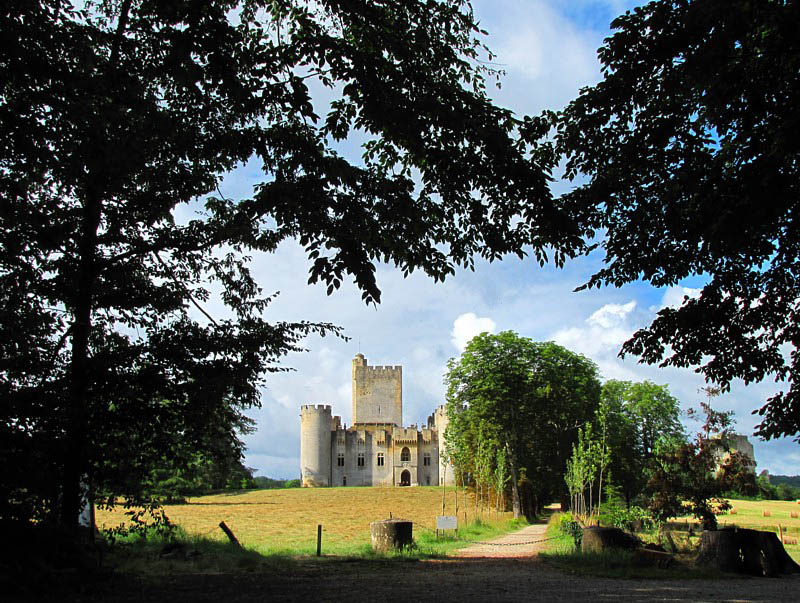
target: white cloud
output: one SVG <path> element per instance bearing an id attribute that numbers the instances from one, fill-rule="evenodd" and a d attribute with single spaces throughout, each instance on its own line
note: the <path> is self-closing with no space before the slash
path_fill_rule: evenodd
<path id="1" fill-rule="evenodd" d="M 606 304 L 591 315 L 587 321 L 590 325 L 598 327 L 602 329 L 610 329 L 618 326 L 624 323 L 628 315 L 633 311 L 636 306 L 636 301 L 632 300 L 624 305 L 616 304 Z"/>
<path id="2" fill-rule="evenodd" d="M 451 342 L 461 353 L 466 347 L 466 346 L 472 338 L 484 332 L 494 333 L 497 324 L 490 318 L 486 317 L 479 317 L 474 313 L 471 312 L 462 314 L 455 319 L 451 333 Z"/>
<path id="3" fill-rule="evenodd" d="M 693 288 L 678 286 L 673 286 L 666 289 L 661 300 L 661 306 L 651 310 L 656 311 L 662 308 L 677 308 L 682 305 L 685 297 L 694 298 L 699 297 L 702 290 L 698 288 Z"/>

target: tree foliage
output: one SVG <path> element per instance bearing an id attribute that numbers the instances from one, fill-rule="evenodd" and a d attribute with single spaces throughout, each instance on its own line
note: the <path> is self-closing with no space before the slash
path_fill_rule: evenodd
<path id="1" fill-rule="evenodd" d="M 459 358 L 450 360 L 446 376 L 448 424 L 446 441 L 462 471 L 481 479 L 483 472 L 471 469 L 487 458 L 501 459 L 507 465 L 514 513 L 532 514 L 564 490 L 563 470 L 580 426 L 591 419 L 599 401 L 600 388 L 596 366 L 589 360 L 551 342 L 535 342 L 506 330 L 496 335 L 484 333 L 473 338 Z M 519 484 L 524 474 L 530 499 L 520 501 Z"/>
<path id="2" fill-rule="evenodd" d="M 754 476 L 752 464 L 739 453 L 731 449 L 728 440 L 732 426 L 732 413 L 716 411 L 710 406 L 710 401 L 700 403 L 703 425 L 691 442 L 672 443 L 659 450 L 654 459 L 654 467 L 647 487 L 651 493 L 650 510 L 656 520 L 663 523 L 672 518 L 689 513 L 702 522 L 703 529 L 712 530 L 717 528 L 716 514 L 723 512 L 732 506 L 722 495 L 731 489 L 731 485 L 742 483 L 744 473 L 748 472 Z M 693 411 L 692 416 L 698 417 L 699 413 Z M 715 395 L 720 390 L 713 390 Z"/>
<path id="3" fill-rule="evenodd" d="M 81 3 L 40 0 L 5 3 L 0 15 L 4 43 L 0 52 L 0 227 L 4 233 L 0 260 L 0 395 L 4 400 L 0 433 L 5 460 L 16 468 L 0 477 L 4 517 L 58 517 L 67 524 L 76 522 L 83 481 L 90 490 L 139 499 L 147 473 L 168 453 L 182 460 L 221 443 L 238 452 L 247 408 L 257 405 L 265 372 L 279 370 L 278 360 L 307 334 L 336 331 L 330 324 L 268 322 L 265 315 L 270 299 L 248 269 L 252 253 L 271 252 L 286 238 L 297 238 L 309 254 L 310 282 L 325 282 L 330 293 L 351 276 L 367 302 L 380 300 L 374 264 L 384 260 L 406 273 L 419 269 L 438 281 L 479 255 L 490 260 L 531 250 L 542 263 L 550 254 L 559 264 L 582 246 L 571 209 L 552 200 L 546 185 L 554 161 L 550 146 L 535 142 L 548 128 L 544 119 L 515 120 L 509 111 L 492 106 L 485 93 L 486 57 L 469 3 L 458 0 L 367 2 L 263 0 L 92 0 Z M 263 177 L 250 198 L 226 199 L 217 187 L 225 172 L 250 159 L 262 167 Z M 340 142 L 355 136 L 364 140 L 362 159 L 350 161 L 339 153 Z"/>
<path id="4" fill-rule="evenodd" d="M 643 492 L 648 479 L 651 462 L 658 447 L 668 442 L 682 443 L 685 437 L 679 418 L 680 412 L 678 401 L 670 393 L 666 385 L 658 385 L 648 381 L 636 382 L 609 380 L 603 384 L 600 406 L 595 421 L 598 425 L 605 425 L 604 435 L 609 457 L 608 468 L 609 478 L 619 489 L 626 502 L 630 504 Z"/>
<path id="5" fill-rule="evenodd" d="M 770 375 L 789 384 L 788 390 L 777 393 L 758 412 L 764 417 L 756 432 L 766 438 L 800 433 L 800 373 L 798 301 L 800 297 L 800 230 L 794 216 L 798 212 L 800 172 L 797 108 L 800 104 L 800 2 L 793 0 L 656 0 L 618 17 L 611 25 L 616 31 L 598 52 L 604 75 L 601 83 L 583 90 L 558 118 L 558 148 L 567 157 L 567 177 L 588 176 L 585 182 L 562 197 L 564 202 L 584 209 L 587 224 L 601 234 L 606 265 L 585 286 L 620 285 L 642 279 L 658 287 L 675 286 L 688 277 L 699 276 L 707 281 L 698 298 L 685 298 L 680 308 L 663 308 L 649 327 L 638 330 L 622 350 L 663 366 L 697 367 L 708 380 L 727 389 L 734 378 L 754 383 Z"/>

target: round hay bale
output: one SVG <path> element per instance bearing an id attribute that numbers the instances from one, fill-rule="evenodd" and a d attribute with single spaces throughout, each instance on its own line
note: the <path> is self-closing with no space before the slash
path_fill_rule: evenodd
<path id="1" fill-rule="evenodd" d="M 413 524 L 410 520 L 396 519 L 390 519 L 370 523 L 371 529 L 371 542 L 373 550 L 377 552 L 387 552 L 393 550 L 399 550 L 405 547 L 411 546 L 413 542 Z"/>
<path id="2" fill-rule="evenodd" d="M 592 552 L 601 552 L 607 548 L 631 550 L 641 547 L 641 542 L 635 537 L 618 528 L 612 527 L 590 526 L 583 528 L 583 535 L 581 543 L 581 550 L 583 553 Z"/>

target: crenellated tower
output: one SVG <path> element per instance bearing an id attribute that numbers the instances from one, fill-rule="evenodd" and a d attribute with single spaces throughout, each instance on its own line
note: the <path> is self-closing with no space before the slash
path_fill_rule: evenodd
<path id="1" fill-rule="evenodd" d="M 369 366 L 365 357 L 359 352 L 352 361 L 352 404 L 353 424 L 385 424 L 402 426 L 402 366 Z"/>

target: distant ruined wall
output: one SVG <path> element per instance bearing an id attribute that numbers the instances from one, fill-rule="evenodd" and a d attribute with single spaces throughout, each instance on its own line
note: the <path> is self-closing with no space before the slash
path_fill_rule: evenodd
<path id="1" fill-rule="evenodd" d="M 727 436 L 728 446 L 733 450 L 735 450 L 749 458 L 752 464 L 751 469 L 755 472 L 756 463 L 753 446 L 746 435 L 733 433 Z M 722 446 L 718 446 L 714 453 L 718 467 L 725 461 L 729 454 Z"/>
<path id="2" fill-rule="evenodd" d="M 352 401 L 353 423 L 376 423 L 402 425 L 402 366 L 368 366 L 367 361 L 363 355 L 357 354 L 353 360 L 352 381 Z"/>

